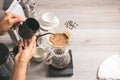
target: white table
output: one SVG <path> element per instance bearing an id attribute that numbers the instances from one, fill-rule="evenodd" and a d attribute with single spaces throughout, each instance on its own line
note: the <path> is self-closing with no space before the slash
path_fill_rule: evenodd
<path id="1" fill-rule="evenodd" d="M 73 54 L 74 74 L 72 77 L 62 77 L 56 78 L 52 77 L 52 78 L 46 76 L 47 72 L 47 67 L 44 63 L 44 62 L 40 64 L 36 64 L 34 63 L 31 67 L 31 75 L 29 80 L 74 80 L 96 80 L 96 75 L 98 67 L 106 58 L 114 54 L 118 54 L 120 51 L 120 12 L 119 7 L 120 1 L 116 0 L 103 0 L 99 1 L 93 0 L 88 1 L 88 0 L 64 0 L 65 1 L 62 0 L 58 2 L 58 0 L 47 0 L 41 1 L 43 0 L 37 0 L 37 6 L 35 16 L 37 18 L 39 18 L 42 13 L 47 11 L 51 11 L 55 13 L 58 17 L 60 20 L 60 26 L 64 26 L 65 21 L 70 20 L 72 20 L 79 24 L 79 26 L 75 29 L 73 29 L 73 39 L 70 47 L 71 47 Z M 7 35 L 0 37 L 0 42 L 2 42 L 4 43 L 11 49 L 13 45 L 8 35 Z"/>

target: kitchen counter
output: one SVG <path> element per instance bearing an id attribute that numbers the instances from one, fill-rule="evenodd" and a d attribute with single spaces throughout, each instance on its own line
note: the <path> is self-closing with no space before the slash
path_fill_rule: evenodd
<path id="1" fill-rule="evenodd" d="M 37 2 L 36 7 L 38 7 L 34 10 L 36 10 L 35 16 L 38 21 L 42 13 L 49 11 L 55 13 L 58 18 L 59 18 L 60 22 L 60 26 L 65 26 L 64 23 L 69 20 L 71 20 L 77 23 L 79 25 L 71 31 L 72 33 L 72 41 L 70 45 L 70 47 L 72 50 L 74 71 L 74 75 L 70 77 L 47 77 L 47 73 L 48 67 L 49 66 L 45 65 L 44 61 L 41 63 L 33 63 L 32 61 L 30 68 L 31 70 L 28 77 L 29 79 L 27 80 L 96 80 L 97 78 L 97 70 L 100 64 L 107 58 L 112 55 L 120 53 L 120 8 L 119 10 L 120 1 L 116 0 L 103 0 L 99 1 L 93 0 L 68 0 L 61 1 L 55 0 L 43 0 L 45 1 L 40 0 L 36 0 Z M 11 51 L 14 45 L 11 40 L 8 34 L 4 35 L 6 36 L 0 36 L 0 42 L 4 43 L 8 46 Z"/>

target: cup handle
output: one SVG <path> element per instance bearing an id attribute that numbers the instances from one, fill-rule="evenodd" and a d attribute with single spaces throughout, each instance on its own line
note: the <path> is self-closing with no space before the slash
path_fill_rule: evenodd
<path id="1" fill-rule="evenodd" d="M 53 54 L 52 53 L 48 53 L 48 54 L 45 60 L 45 63 L 48 65 L 52 64 L 52 60 L 51 60 L 53 56 Z"/>

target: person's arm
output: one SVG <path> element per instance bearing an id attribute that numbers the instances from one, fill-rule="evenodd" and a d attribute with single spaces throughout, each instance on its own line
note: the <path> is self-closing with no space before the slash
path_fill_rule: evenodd
<path id="1" fill-rule="evenodd" d="M 0 35 L 2 35 L 6 33 L 9 29 L 16 29 L 16 25 L 14 28 L 13 26 L 14 24 L 25 21 L 25 19 L 15 14 L 13 14 L 9 12 L 7 12 L 4 16 L 4 17 L 0 19 Z"/>
<path id="2" fill-rule="evenodd" d="M 23 63 L 16 65 L 15 64 L 14 69 L 12 79 L 13 80 L 26 80 L 26 73 L 27 65 L 25 64 L 21 64 Z"/>
<path id="3" fill-rule="evenodd" d="M 20 40 L 19 45 L 19 51 L 17 55 L 15 57 L 15 62 L 14 69 L 12 77 L 12 80 L 26 80 L 26 73 L 27 65 L 29 61 L 32 57 L 35 52 L 36 48 L 36 38 L 34 35 L 31 40 L 30 38 L 28 41 L 30 42 L 27 44 L 27 40 L 25 40 L 24 41 L 24 51 L 22 48 L 22 43 Z"/>

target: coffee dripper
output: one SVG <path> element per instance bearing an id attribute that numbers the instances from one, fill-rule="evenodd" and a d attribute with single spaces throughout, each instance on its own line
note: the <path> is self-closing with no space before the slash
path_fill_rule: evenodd
<path id="1" fill-rule="evenodd" d="M 71 58 L 69 52 L 69 45 L 71 41 L 71 36 L 69 30 L 67 30 L 67 29 L 63 27 L 58 27 L 60 28 L 55 28 L 50 31 L 54 34 L 53 35 L 53 36 L 57 34 L 59 35 L 59 34 L 63 37 L 68 41 L 66 44 L 62 45 L 57 45 L 53 44 L 50 40 L 50 38 L 52 35 L 46 35 L 46 39 L 47 41 L 45 42 L 49 43 L 48 46 L 49 46 L 47 50 L 46 51 L 47 55 L 45 61 L 47 65 L 51 65 L 56 68 L 59 69 L 60 69 L 64 68 L 68 66 L 71 60 Z M 62 39 L 60 38 L 56 38 L 57 39 Z M 62 40 L 58 40 L 58 42 L 60 41 Z M 55 40 L 55 36 L 54 38 Z"/>

